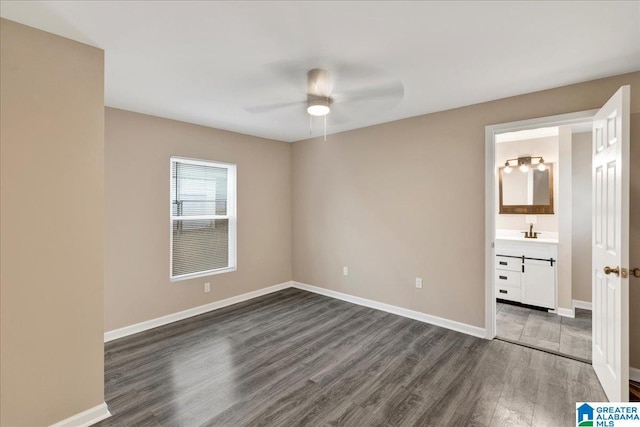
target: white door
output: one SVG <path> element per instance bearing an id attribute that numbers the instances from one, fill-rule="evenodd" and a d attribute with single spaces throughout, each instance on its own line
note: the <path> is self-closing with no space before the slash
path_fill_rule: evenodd
<path id="1" fill-rule="evenodd" d="M 630 139 L 629 134 L 630 86 L 622 86 L 595 116 L 593 127 L 592 177 L 593 181 L 592 234 L 592 273 L 593 325 L 592 356 L 594 369 L 610 401 L 629 401 L 629 281 L 627 272 L 629 257 L 629 153 Z"/>

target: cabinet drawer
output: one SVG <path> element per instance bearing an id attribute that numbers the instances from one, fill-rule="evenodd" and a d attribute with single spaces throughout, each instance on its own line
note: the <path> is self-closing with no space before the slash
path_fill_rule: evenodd
<path id="1" fill-rule="evenodd" d="M 521 275 L 520 271 L 514 272 L 515 271 L 497 270 L 495 272 L 495 283 L 496 287 L 514 287 L 519 289 L 521 286 Z"/>
<path id="2" fill-rule="evenodd" d="M 522 266 L 522 258 L 515 258 L 500 256 L 496 256 L 495 264 L 495 268 L 497 269 L 513 271 L 521 272 Z"/>
<path id="3" fill-rule="evenodd" d="M 517 302 L 521 302 L 521 289 L 512 287 L 502 286 L 496 285 L 496 298 L 513 301 Z"/>

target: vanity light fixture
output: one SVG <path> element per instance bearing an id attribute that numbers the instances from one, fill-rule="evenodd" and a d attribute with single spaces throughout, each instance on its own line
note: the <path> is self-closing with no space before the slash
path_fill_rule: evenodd
<path id="1" fill-rule="evenodd" d="M 529 168 L 537 164 L 537 168 L 540 172 L 546 170 L 546 166 L 542 157 L 538 156 L 535 157 L 527 156 L 507 160 L 505 163 L 504 173 L 511 173 L 514 166 L 518 166 L 519 170 L 525 173 L 528 172 Z"/>

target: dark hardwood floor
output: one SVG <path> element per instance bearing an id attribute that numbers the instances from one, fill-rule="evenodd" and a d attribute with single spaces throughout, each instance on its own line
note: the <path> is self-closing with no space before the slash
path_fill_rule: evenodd
<path id="1" fill-rule="evenodd" d="M 282 291 L 105 344 L 105 398 L 113 416 L 96 426 L 343 426 L 405 425 L 418 426 L 566 426 L 575 424 L 575 401 L 606 401 L 605 396 L 590 365 L 524 347 L 495 340 L 489 341 L 364 307 L 295 289 Z"/>

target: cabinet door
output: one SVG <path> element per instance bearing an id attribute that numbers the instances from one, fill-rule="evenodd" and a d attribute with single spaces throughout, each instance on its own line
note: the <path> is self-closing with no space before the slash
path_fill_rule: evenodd
<path id="1" fill-rule="evenodd" d="M 524 272 L 522 276 L 522 302 L 526 304 L 555 309 L 556 301 L 556 296 L 555 263 L 553 267 L 549 261 L 525 260 L 524 267 Z"/>

